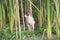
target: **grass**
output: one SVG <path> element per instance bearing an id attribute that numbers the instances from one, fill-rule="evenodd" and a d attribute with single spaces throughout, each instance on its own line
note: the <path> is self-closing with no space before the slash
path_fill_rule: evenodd
<path id="1" fill-rule="evenodd" d="M 0 31 L 1 29 L 0 34 L 0 40 L 19 40 L 17 39 L 22 40 L 41 40 L 39 39 L 44 40 L 52 40 L 50 39 L 55 40 L 54 38 L 56 38 L 56 40 L 59 39 L 59 34 L 60 36 L 59 32 L 60 34 L 59 30 L 59 26 L 58 23 L 59 25 L 58 21 L 59 17 L 58 19 L 59 9 L 59 4 L 58 0 L 53 0 L 53 2 L 50 0 L 35 0 L 37 1 L 31 0 L 20 0 L 20 4 L 19 5 L 19 0 L 1 0 L 0 3 Z M 28 27 L 27 29 L 25 25 L 24 23 L 25 21 L 24 17 L 24 13 L 28 12 L 29 10 L 31 14 L 34 18 L 36 22 L 35 25 L 36 23 L 35 28 L 35 32 L 33 33 L 28 31 Z M 51 3 L 53 3 L 53 7 L 50 6 L 52 6 Z M 51 27 L 53 23 L 54 23 L 53 27 Z M 51 8 L 53 11 L 54 12 L 51 12 Z M 38 27 L 40 25 L 43 27 Z M 23 24 L 19 23 L 22 22 L 23 22 Z M 45 7 L 42 6 L 45 5 Z M 22 18 L 23 21 L 21 21 Z M 23 27 L 21 26 L 22 24 L 23 26 Z M 43 21 L 44 19 L 44 23 Z M 45 30 L 46 28 L 46 32 Z M 44 11 L 46 12 L 43 12 Z M 46 16 L 43 16 L 44 15 Z M 24 30 L 23 29 L 24 27 Z M 26 28 L 26 31 L 25 29 Z M 54 29 L 55 28 L 57 29 Z"/>
<path id="2" fill-rule="evenodd" d="M 25 30 L 25 31 L 23 30 L 21 31 L 21 40 L 39 40 L 42 39 L 42 36 L 43 36 L 43 40 L 47 40 L 46 32 L 44 33 L 44 29 L 42 28 L 38 30 L 35 31 L 34 33 L 30 33 L 28 30 Z M 13 31 L 14 31 L 14 33 L 10 33 L 10 30 L 9 29 L 11 28 L 9 27 L 8 23 L 5 27 L 4 26 L 0 34 L 0 40 L 5 39 L 5 40 L 16 40 L 16 32 L 15 31 L 16 31 L 16 28 L 13 28 L 14 30 Z M 57 40 L 57 38 L 55 34 L 52 34 L 52 38 L 53 40 Z M 43 34 L 44 34 L 44 37 Z M 45 30 L 46 31 L 46 30 Z M 19 31 L 18 31 L 19 32 Z M 8 36 L 9 35 L 9 36 Z M 19 38 L 18 38 L 19 39 Z M 55 39 L 56 38 L 56 39 Z"/>

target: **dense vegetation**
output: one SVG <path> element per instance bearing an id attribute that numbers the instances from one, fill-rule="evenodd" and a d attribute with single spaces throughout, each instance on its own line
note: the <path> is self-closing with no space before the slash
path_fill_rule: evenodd
<path id="1" fill-rule="evenodd" d="M 60 40 L 60 2 L 59 4 L 60 0 L 0 0 L 0 40 Z M 35 27 L 34 25 L 35 29 L 34 27 L 34 32 L 29 32 L 28 27 L 27 29 L 26 21 L 24 17 L 25 13 L 29 11 L 31 15 L 32 17 L 33 15 L 35 22 Z"/>

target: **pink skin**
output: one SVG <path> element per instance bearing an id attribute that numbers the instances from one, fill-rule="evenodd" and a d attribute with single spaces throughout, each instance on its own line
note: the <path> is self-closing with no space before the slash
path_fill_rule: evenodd
<path id="1" fill-rule="evenodd" d="M 35 22 L 32 16 L 31 17 L 29 13 L 27 14 L 25 14 L 25 19 L 26 17 L 27 24 L 29 31 L 33 31 L 34 33 L 34 26 Z"/>

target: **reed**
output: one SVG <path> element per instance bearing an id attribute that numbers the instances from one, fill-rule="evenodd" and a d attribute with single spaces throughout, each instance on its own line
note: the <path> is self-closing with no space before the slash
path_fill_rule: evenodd
<path id="1" fill-rule="evenodd" d="M 56 33 L 59 40 L 59 31 L 58 20 L 59 8 L 59 0 L 54 0 L 54 3 L 56 8 L 56 12 L 54 11 L 55 12 L 55 16 L 56 24 Z"/>
<path id="2" fill-rule="evenodd" d="M 0 1 L 0 30 L 1 32 L 2 24 L 2 5 Z"/>
<path id="3" fill-rule="evenodd" d="M 13 32 L 13 28 L 14 22 L 13 10 L 12 5 L 12 0 L 8 0 L 8 14 L 10 26 L 11 34 Z"/>
<path id="4" fill-rule="evenodd" d="M 43 8 L 42 4 L 42 0 L 39 0 L 38 4 L 39 2 L 39 8 L 40 12 L 38 12 L 38 16 L 40 16 L 38 18 L 39 22 L 39 26 L 42 27 L 42 21 L 43 17 L 42 19 L 43 15 L 42 8 Z"/>
<path id="5" fill-rule="evenodd" d="M 21 2 L 21 8 L 22 16 L 23 22 L 24 30 L 25 32 L 25 26 L 24 17 L 23 6 L 23 2 L 24 1 L 20 0 Z"/>
<path id="6" fill-rule="evenodd" d="M 14 15 L 15 15 L 15 27 L 16 27 L 16 40 L 21 40 L 21 27 L 20 27 L 20 16 L 19 16 L 20 14 L 19 14 L 19 3 L 18 3 L 18 0 L 14 0 Z M 19 32 L 19 38 L 18 38 L 18 32 Z M 18 29 L 19 28 L 19 29 Z M 18 31 L 19 30 L 19 31 Z"/>
<path id="7" fill-rule="evenodd" d="M 47 34 L 48 40 L 51 40 L 51 34 L 52 36 L 51 31 L 51 25 L 50 14 L 51 13 L 50 10 L 50 0 L 46 0 L 47 2 Z"/>

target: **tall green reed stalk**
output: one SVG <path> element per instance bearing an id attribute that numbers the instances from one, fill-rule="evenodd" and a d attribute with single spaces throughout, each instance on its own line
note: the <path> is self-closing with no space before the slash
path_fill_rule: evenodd
<path id="1" fill-rule="evenodd" d="M 13 12 L 12 5 L 12 0 L 8 0 L 8 12 L 9 20 L 10 26 L 11 34 L 13 32 L 13 28 L 14 22 Z"/>
<path id="2" fill-rule="evenodd" d="M 51 40 L 51 25 L 50 14 L 50 0 L 47 0 L 47 34 L 48 40 Z"/>
<path id="3" fill-rule="evenodd" d="M 39 13 L 40 11 L 37 6 L 32 3 L 34 2 L 32 2 L 29 0 L 28 0 L 31 4 L 34 8 L 35 6 L 35 8 Z"/>
<path id="4" fill-rule="evenodd" d="M 18 28 L 18 18 L 17 15 L 18 17 L 17 12 L 16 9 L 17 11 L 16 7 L 17 9 L 16 5 L 17 6 L 16 4 L 16 0 L 13 0 L 13 8 L 14 18 L 15 22 L 14 20 L 15 24 L 16 32 L 16 40 L 18 40 L 18 30 L 17 32 Z"/>
<path id="5" fill-rule="evenodd" d="M 55 3 L 56 10 L 55 15 L 56 13 L 55 17 L 56 23 L 56 33 L 59 40 L 59 31 L 58 20 L 59 8 L 59 0 L 54 0 L 54 5 Z"/>
<path id="6" fill-rule="evenodd" d="M 21 40 L 21 31 L 20 22 L 20 18 L 19 14 L 20 16 L 19 11 L 19 4 L 18 0 L 14 0 L 14 9 L 15 21 L 16 33 L 16 40 L 18 40 L 18 30 L 19 30 L 19 40 Z M 19 28 L 19 29 L 18 29 L 18 28 Z"/>
<path id="7" fill-rule="evenodd" d="M 2 28 L 5 24 L 5 12 L 3 4 L 3 0 L 1 0 L 0 3 L 0 32 Z"/>
<path id="8" fill-rule="evenodd" d="M 3 5 L 2 6 L 2 17 L 3 21 L 2 19 L 3 23 L 3 26 L 7 25 L 6 24 L 6 20 L 5 9 Z"/>
<path id="9" fill-rule="evenodd" d="M 30 12 L 31 16 L 33 16 L 32 13 L 32 4 L 30 3 L 29 2 L 30 6 Z M 31 0 L 30 0 L 31 2 L 33 1 Z"/>
<path id="10" fill-rule="evenodd" d="M 0 1 L 0 30 L 1 32 L 2 24 L 2 3 Z"/>
<path id="11" fill-rule="evenodd" d="M 40 12 L 38 12 L 38 14 L 39 26 L 42 27 L 42 15 L 43 17 L 42 8 L 43 8 L 42 5 L 42 0 L 38 0 L 39 6 L 38 4 Z"/>
<path id="12" fill-rule="evenodd" d="M 24 17 L 23 6 L 23 2 L 24 1 L 20 0 L 21 2 L 21 8 L 22 16 L 23 22 L 24 30 L 25 32 L 25 26 Z"/>
<path id="13" fill-rule="evenodd" d="M 25 10 L 25 14 L 28 10 L 28 0 L 23 1 L 25 2 L 25 6 L 24 4 L 25 8 L 24 6 Z"/>

